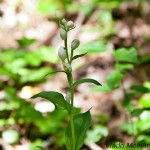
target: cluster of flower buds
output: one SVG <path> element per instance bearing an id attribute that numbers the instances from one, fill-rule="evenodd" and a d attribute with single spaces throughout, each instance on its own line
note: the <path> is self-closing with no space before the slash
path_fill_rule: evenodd
<path id="1" fill-rule="evenodd" d="M 68 31 L 74 28 L 75 28 L 75 26 L 73 22 L 71 21 L 66 21 L 63 17 L 62 13 L 60 11 L 56 10 L 55 14 L 56 18 L 59 22 L 59 24 L 61 28 L 62 29 L 66 31 Z"/>
<path id="2" fill-rule="evenodd" d="M 63 17 L 62 13 L 61 12 L 57 10 L 55 13 L 56 19 L 58 20 L 60 27 L 60 35 L 61 39 L 65 41 L 67 38 L 67 32 L 72 29 L 76 27 L 75 26 L 73 22 L 71 21 L 66 21 Z M 61 46 L 58 51 L 58 56 L 59 56 L 63 63 L 64 70 L 67 72 L 72 72 L 72 69 L 71 64 L 68 57 L 68 52 L 66 47 Z M 78 39 L 74 39 L 71 44 L 71 49 L 72 53 L 74 49 L 75 50 L 80 44 L 79 40 Z M 68 58 L 68 63 L 66 62 L 65 61 L 66 58 Z M 71 57 L 70 60 L 72 59 Z"/>

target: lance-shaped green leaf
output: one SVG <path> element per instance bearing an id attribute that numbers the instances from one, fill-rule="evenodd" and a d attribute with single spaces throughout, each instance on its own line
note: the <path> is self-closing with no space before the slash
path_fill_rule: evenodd
<path id="1" fill-rule="evenodd" d="M 84 54 L 76 55 L 72 58 L 72 61 L 78 58 L 82 57 L 88 53 L 82 53 Z"/>
<path id="2" fill-rule="evenodd" d="M 121 71 L 121 70 L 132 69 L 134 67 L 133 64 L 122 64 L 116 63 L 114 67 Z"/>
<path id="3" fill-rule="evenodd" d="M 150 93 L 150 88 L 148 88 L 142 85 L 133 85 L 129 88 L 132 90 L 136 91 L 138 93 Z"/>
<path id="4" fill-rule="evenodd" d="M 57 72 L 62 72 L 66 73 L 66 72 L 62 70 L 57 70 L 59 71 L 56 71 L 46 74 L 45 77 L 50 74 L 59 73 Z"/>
<path id="5" fill-rule="evenodd" d="M 122 79 L 123 79 L 124 75 L 124 74 L 118 71 L 114 71 L 110 73 L 107 77 L 107 83 L 109 87 L 109 88 L 113 89 L 117 88 Z"/>
<path id="6" fill-rule="evenodd" d="M 41 92 L 31 97 L 31 98 L 35 98 L 40 97 L 48 100 L 54 104 L 55 106 L 58 105 L 61 107 L 64 107 L 62 108 L 67 109 L 66 100 L 65 102 L 64 96 L 60 93 L 53 91 L 44 91 L 42 92 Z"/>
<path id="7" fill-rule="evenodd" d="M 84 142 L 84 137 L 85 139 L 86 132 L 88 129 L 90 125 L 91 120 L 91 116 L 90 111 L 87 111 L 87 112 L 79 114 L 73 116 L 74 127 L 75 133 L 75 150 L 79 150 L 82 146 Z M 66 129 L 65 136 L 67 150 L 72 150 L 73 145 L 72 142 L 72 136 L 71 127 L 70 120 L 69 122 Z"/>
<path id="8" fill-rule="evenodd" d="M 108 92 L 112 91 L 110 87 L 106 84 L 103 84 L 103 86 L 96 86 L 90 89 L 92 90 L 89 91 L 94 92 Z"/>
<path id="9" fill-rule="evenodd" d="M 65 109 L 58 105 L 55 105 L 55 109 L 58 110 L 65 110 Z"/>
<path id="10" fill-rule="evenodd" d="M 82 53 L 88 53 L 86 52 L 96 54 L 107 51 L 108 49 L 109 51 L 108 47 L 104 44 L 104 41 L 95 41 L 97 42 L 93 42 L 82 44 L 75 50 L 78 51 Z"/>
<path id="11" fill-rule="evenodd" d="M 143 107 L 145 108 L 149 108 L 150 106 L 150 93 L 147 93 L 146 96 L 142 96 L 139 100 L 139 104 Z"/>
<path id="12" fill-rule="evenodd" d="M 136 63 L 138 62 L 137 54 L 137 50 L 133 47 L 129 49 L 123 48 L 121 48 L 116 51 L 114 51 L 114 55 L 117 60 L 122 61 Z"/>
<path id="13" fill-rule="evenodd" d="M 101 85 L 102 86 L 99 82 L 93 79 L 82 79 L 80 80 L 79 80 L 74 83 L 74 87 L 75 86 L 82 83 L 88 83 L 86 82 L 91 83 L 98 85 Z"/>
<path id="14" fill-rule="evenodd" d="M 134 109 L 131 113 L 132 117 L 139 117 L 144 110 L 145 109 Z"/>
<path id="15" fill-rule="evenodd" d="M 38 150 L 46 150 L 46 149 L 40 146 L 35 146 L 38 148 L 40 149 Z"/>
<path id="16" fill-rule="evenodd" d="M 35 42 L 36 42 L 36 39 L 28 39 L 24 37 L 21 39 L 17 40 L 18 43 L 20 47 L 23 47 L 31 45 Z"/>

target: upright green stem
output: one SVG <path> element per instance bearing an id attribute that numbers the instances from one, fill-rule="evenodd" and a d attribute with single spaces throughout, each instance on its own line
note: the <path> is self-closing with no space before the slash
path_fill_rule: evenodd
<path id="1" fill-rule="evenodd" d="M 73 146 L 73 150 L 75 150 L 75 135 L 74 126 L 72 112 L 70 115 L 70 120 L 72 133 L 72 140 Z"/>
<path id="2" fill-rule="evenodd" d="M 74 128 L 73 115 L 73 109 L 74 95 L 74 88 L 73 84 L 72 73 L 69 73 L 67 77 L 68 77 L 68 81 L 70 86 L 71 96 L 71 105 L 69 114 L 70 118 L 71 129 L 72 133 L 72 139 L 73 149 L 71 150 L 75 150 L 75 141 L 76 143 L 75 138 L 75 132 Z"/>
<path id="3" fill-rule="evenodd" d="M 73 49 L 71 49 L 71 52 L 70 63 L 72 62 L 73 54 Z"/>
<path id="4" fill-rule="evenodd" d="M 67 40 L 67 36 L 66 39 L 65 38 L 64 43 L 66 51 L 68 63 L 70 63 L 69 58 L 68 51 Z"/>
<path id="5" fill-rule="evenodd" d="M 72 132 L 72 138 L 73 146 L 73 150 L 75 150 L 75 133 L 74 128 L 73 115 L 73 106 L 74 96 L 74 92 L 73 81 L 71 84 L 71 88 L 70 86 L 71 90 L 71 109 L 70 120 Z M 71 74 L 71 76 L 72 76 L 72 75 Z"/>

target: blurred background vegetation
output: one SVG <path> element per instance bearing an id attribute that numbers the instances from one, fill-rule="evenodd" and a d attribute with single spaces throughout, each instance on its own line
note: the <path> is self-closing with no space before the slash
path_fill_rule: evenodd
<path id="1" fill-rule="evenodd" d="M 53 104 L 40 98 L 31 101 L 30 97 L 38 92 L 46 90 L 55 90 L 66 94 L 68 87 L 67 81 L 64 75 L 60 73 L 44 77 L 47 73 L 61 69 L 61 64 L 57 54 L 58 47 L 63 44 L 59 36 L 59 29 L 54 14 L 56 9 L 61 10 L 66 18 L 75 22 L 76 28 L 69 33 L 69 43 L 76 37 L 80 40 L 81 44 L 76 53 L 83 53 L 88 52 L 88 54 L 74 62 L 73 67 L 75 80 L 88 77 L 98 80 L 104 86 L 100 87 L 94 87 L 90 84 L 82 84 L 75 89 L 75 104 L 77 112 L 83 112 L 92 107 L 92 122 L 87 134 L 82 150 L 100 150 L 111 149 L 106 147 L 106 143 L 112 142 L 129 143 L 136 142 L 141 143 L 150 144 L 150 16 L 150 2 L 146 0 L 72 0 L 1 0 L 0 3 L 0 150 L 37 150 L 35 146 L 39 145 L 43 146 L 49 150 L 65 150 L 64 143 L 64 129 L 68 120 L 66 111 L 54 110 Z"/>

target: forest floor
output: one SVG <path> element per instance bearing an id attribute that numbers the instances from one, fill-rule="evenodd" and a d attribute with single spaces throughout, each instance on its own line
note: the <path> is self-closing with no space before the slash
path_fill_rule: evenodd
<path id="1" fill-rule="evenodd" d="M 138 55 L 142 56 L 150 54 L 150 33 L 150 16 L 149 18 L 150 10 L 149 8 L 143 12 L 139 10 L 138 6 L 133 3 L 128 2 L 124 2 L 119 9 L 112 9 L 112 16 L 115 23 L 113 27 L 117 33 L 113 34 L 107 34 L 102 31 L 97 32 L 88 32 L 88 30 L 98 25 L 99 23 L 96 17 L 95 12 L 99 11 L 99 8 L 94 8 L 89 16 L 84 16 L 81 12 L 70 14 L 72 13 L 66 13 L 66 19 L 74 21 L 77 27 L 74 31 L 70 31 L 69 36 L 69 42 L 71 42 L 73 38 L 78 38 L 82 43 L 86 43 L 96 41 L 100 38 L 105 38 L 106 44 L 110 50 L 103 53 L 97 54 L 88 54 L 84 57 L 79 60 L 80 61 L 75 61 L 75 64 L 82 64 L 82 66 L 76 69 L 73 74 L 75 80 L 83 78 L 89 78 L 91 77 L 97 80 L 103 84 L 106 82 L 106 76 L 115 69 L 113 66 L 115 61 L 112 53 L 114 49 L 125 47 L 139 46 Z M 135 66 L 135 69 L 125 71 L 126 76 L 122 83 L 121 87 L 111 92 L 103 92 L 93 93 L 88 91 L 93 87 L 91 84 L 82 84 L 78 86 L 75 90 L 75 106 L 81 107 L 83 112 L 92 107 L 91 111 L 92 115 L 105 114 L 109 115 L 111 120 L 106 124 L 109 128 L 110 136 L 102 140 L 94 145 L 87 145 L 91 148 L 86 147 L 81 150 L 89 150 L 87 149 L 98 150 L 107 149 L 105 143 L 108 141 L 113 141 L 117 140 L 121 141 L 125 143 L 129 142 L 133 142 L 134 137 L 128 135 L 120 130 L 118 130 L 118 126 L 126 120 L 130 120 L 130 116 L 122 105 L 122 101 L 125 95 L 124 90 L 129 91 L 130 86 L 134 84 L 141 84 L 145 81 L 150 80 L 150 63 L 143 66 Z M 58 48 L 62 43 L 60 38 L 58 34 L 58 26 L 56 22 L 53 17 L 45 17 L 41 15 L 35 13 L 32 9 L 33 6 L 27 9 L 27 5 L 24 5 L 22 9 L 18 11 L 12 9 L 6 2 L 1 3 L 1 9 L 0 13 L 3 20 L 3 23 L 5 26 L 4 30 L 0 33 L 0 42 L 2 48 L 12 48 L 17 49 L 18 47 L 16 40 L 24 36 L 28 38 L 33 38 L 39 41 L 31 46 L 27 47 L 27 51 L 32 51 L 42 45 L 51 46 Z M 47 78 L 48 82 L 47 86 L 39 85 L 39 88 L 43 90 L 53 90 L 60 91 L 65 94 L 69 87 L 65 75 L 59 73 L 54 76 Z M 26 18 L 30 25 L 27 28 L 21 29 L 17 26 L 18 21 L 22 22 L 24 20 L 25 22 Z M 53 64 L 48 63 L 47 66 L 52 66 L 56 69 L 61 69 L 61 63 Z M 92 123 L 94 124 L 97 120 L 93 118 Z M 136 98 L 134 101 L 136 102 Z"/>

